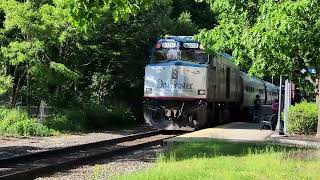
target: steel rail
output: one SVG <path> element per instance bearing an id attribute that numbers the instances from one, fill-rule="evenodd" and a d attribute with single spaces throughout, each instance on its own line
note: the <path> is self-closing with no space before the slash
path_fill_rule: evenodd
<path id="1" fill-rule="evenodd" d="M 13 172 L 5 173 L 0 173 L 0 179 L 33 179 L 40 176 L 45 175 L 51 174 L 61 170 L 65 170 L 82 165 L 94 162 L 103 158 L 108 158 L 128 152 L 139 149 L 145 147 L 162 144 L 164 140 L 172 137 L 176 134 L 180 134 L 184 131 L 169 131 L 159 130 L 145 133 L 141 133 L 128 136 L 120 138 L 103 141 L 81 145 L 73 146 L 67 148 L 63 148 L 41 152 L 33 153 L 25 155 L 20 156 L 16 156 L 11 158 L 2 159 L 2 162 L 0 161 L 1 166 L 5 165 L 13 167 Z M 39 167 L 33 167 L 26 170 L 14 171 L 15 165 L 22 164 L 28 162 L 33 162 L 37 160 L 49 159 L 56 155 L 60 155 L 65 153 L 66 156 L 71 153 L 76 153 L 79 151 L 88 150 L 101 147 L 105 147 L 115 145 L 120 143 L 129 142 L 140 139 L 152 137 L 159 135 L 173 135 L 162 138 L 146 142 L 140 143 L 126 147 L 120 147 L 96 153 L 89 155 L 81 156 L 77 158 L 47 165 Z M 2 164 L 3 161 L 6 164 Z"/>
<path id="2" fill-rule="evenodd" d="M 155 130 L 157 131 L 152 131 L 144 133 L 140 133 L 118 138 L 106 140 L 89 143 L 71 146 L 49 150 L 39 152 L 35 152 L 22 155 L 14 156 L 8 158 L 4 158 L 0 159 L 0 168 L 8 165 L 17 163 L 18 162 L 30 160 L 35 160 L 45 158 L 45 157 L 63 153 L 68 153 L 75 152 L 80 150 L 84 150 L 96 147 L 108 145 L 111 145 L 123 142 L 137 139 L 149 136 L 152 136 L 163 133 L 163 130 Z"/>

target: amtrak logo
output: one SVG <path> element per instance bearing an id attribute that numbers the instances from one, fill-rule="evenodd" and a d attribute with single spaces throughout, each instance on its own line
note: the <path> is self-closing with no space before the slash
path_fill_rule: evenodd
<path id="1" fill-rule="evenodd" d="M 159 79 L 157 82 L 157 88 L 160 89 L 168 89 L 185 90 L 193 90 L 193 83 L 181 82 L 175 82 L 175 83 L 163 81 L 164 80 Z"/>
<path id="2" fill-rule="evenodd" d="M 172 79 L 178 79 L 178 70 L 176 69 L 172 69 Z"/>

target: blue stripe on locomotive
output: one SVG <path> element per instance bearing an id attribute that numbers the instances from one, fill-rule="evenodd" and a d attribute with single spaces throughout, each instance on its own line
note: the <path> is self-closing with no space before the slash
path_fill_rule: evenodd
<path id="1" fill-rule="evenodd" d="M 145 66 L 170 66 L 174 65 L 179 66 L 197 67 L 208 67 L 208 64 L 202 64 L 185 61 L 178 60 L 174 61 L 170 61 L 160 62 L 153 64 L 149 64 Z"/>

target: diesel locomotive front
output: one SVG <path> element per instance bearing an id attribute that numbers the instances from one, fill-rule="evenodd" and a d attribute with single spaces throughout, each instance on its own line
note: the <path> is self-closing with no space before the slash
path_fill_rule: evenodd
<path id="1" fill-rule="evenodd" d="M 278 96 L 277 87 L 272 84 L 257 78 L 251 77 L 240 71 L 238 67 L 232 63 L 230 55 L 224 53 L 216 54 L 207 53 L 201 48 L 201 44 L 194 40 L 192 36 L 171 36 L 158 41 L 153 51 L 151 61 L 145 68 L 144 95 L 144 116 L 146 123 L 156 129 L 177 130 L 194 130 L 230 121 L 245 109 L 245 112 L 250 112 L 254 105 L 254 98 L 259 94 L 264 104 L 269 104 Z"/>

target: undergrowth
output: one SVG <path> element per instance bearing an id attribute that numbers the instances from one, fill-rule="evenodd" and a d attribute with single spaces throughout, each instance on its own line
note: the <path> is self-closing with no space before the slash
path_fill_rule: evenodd
<path id="1" fill-rule="evenodd" d="M 54 113 L 50 116 L 42 123 L 38 122 L 36 118 L 30 118 L 25 110 L 19 110 L 15 108 L 9 108 L 5 106 L 0 106 L 0 135 L 13 136 L 47 136 L 59 134 L 60 132 L 65 133 L 83 132 L 99 130 L 103 130 L 111 128 L 120 128 L 129 127 L 137 125 L 137 122 L 133 114 L 130 109 L 124 106 L 119 106 L 99 107 L 93 106 L 84 108 L 86 109 L 74 108 L 56 109 Z"/>
<path id="2" fill-rule="evenodd" d="M 30 118 L 27 113 L 27 112 L 23 110 L 13 109 L 8 108 L 4 106 L 0 106 L 0 135 L 13 136 L 48 136 L 57 134 L 58 133 L 54 130 L 40 123 L 34 118 Z"/>

